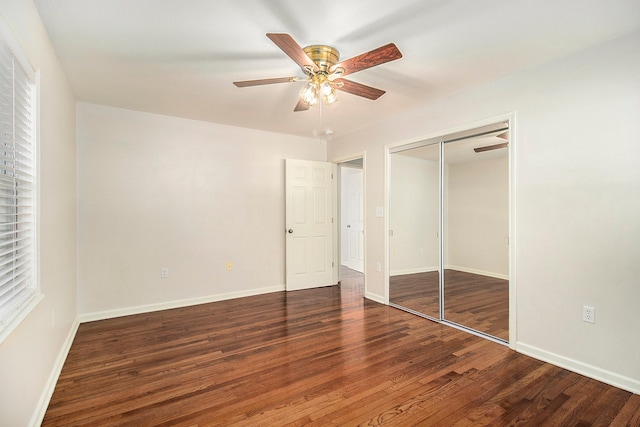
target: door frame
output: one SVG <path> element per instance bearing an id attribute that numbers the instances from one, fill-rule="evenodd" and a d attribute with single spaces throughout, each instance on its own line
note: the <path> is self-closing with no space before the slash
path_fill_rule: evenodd
<path id="1" fill-rule="evenodd" d="M 468 131 L 503 121 L 509 122 L 509 151 L 508 155 L 509 165 L 509 339 L 507 345 L 512 349 L 516 349 L 517 339 L 517 297 L 516 250 L 517 245 L 516 226 L 516 160 L 517 140 L 516 113 L 511 112 L 452 128 L 442 130 L 426 135 L 392 143 L 385 145 L 384 156 L 385 167 L 384 172 L 384 186 L 385 228 L 384 244 L 385 304 L 389 305 L 390 258 L 389 253 L 390 244 L 389 237 L 390 228 L 389 217 L 390 162 L 392 152 L 400 147 L 417 147 L 423 145 L 425 141 L 437 139 L 455 133 Z M 484 334 L 465 328 L 467 332 L 486 338 L 490 338 Z"/>
<path id="2" fill-rule="evenodd" d="M 366 296 L 368 290 L 367 285 L 367 246 L 366 242 L 367 238 L 367 230 L 366 209 L 367 205 L 366 198 L 366 151 L 364 151 L 328 160 L 337 164 L 338 176 L 336 184 L 337 190 L 334 194 L 334 205 L 338 214 L 335 217 L 337 218 L 335 230 L 334 247 L 334 261 L 338 267 L 336 270 L 336 282 L 339 281 L 339 274 L 341 259 L 341 255 L 342 224 L 340 212 L 341 212 L 341 189 L 342 179 L 341 164 L 362 158 L 362 164 L 363 210 L 363 264 L 364 286 L 364 291 Z"/>
<path id="3" fill-rule="evenodd" d="M 347 162 L 339 165 L 340 185 L 340 203 L 338 215 L 340 216 L 340 251 L 341 249 L 340 263 L 353 270 L 363 272 L 363 257 L 364 248 L 363 243 L 364 229 L 359 229 L 363 224 L 363 210 L 362 199 L 364 195 L 362 182 L 363 174 L 361 165 L 354 164 Z M 352 189 L 356 189 L 359 194 L 359 198 L 352 195 Z M 354 183 L 354 176 L 358 176 L 360 183 Z M 358 216 L 355 219 L 356 224 L 354 225 L 354 214 Z M 343 218 L 347 223 L 343 223 Z"/>

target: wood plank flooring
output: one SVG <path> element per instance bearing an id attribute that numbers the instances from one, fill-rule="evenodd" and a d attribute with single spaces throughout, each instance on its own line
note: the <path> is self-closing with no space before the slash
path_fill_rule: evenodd
<path id="1" fill-rule="evenodd" d="M 339 425 L 432 426 L 507 425 L 640 426 L 640 397 L 509 350 L 507 347 L 393 308 L 362 299 L 362 278 L 343 279 L 342 285 L 287 293 L 283 292 L 82 324 L 75 338 L 44 419 L 43 426 L 335 426 Z"/>
<path id="2" fill-rule="evenodd" d="M 440 317 L 439 290 L 439 271 L 428 272 L 398 275 L 389 277 L 389 296 L 390 302 L 409 309 L 432 317 L 436 319 Z"/>
<path id="3" fill-rule="evenodd" d="M 509 281 L 470 273 L 446 269 L 445 274 L 445 309 L 444 318 L 448 320 L 477 330 L 502 339 L 508 342 L 509 336 L 508 328 L 509 324 Z"/>
<path id="4" fill-rule="evenodd" d="M 469 327 L 501 339 L 508 341 L 509 337 L 508 327 L 509 321 L 509 297 L 508 280 L 498 279 L 480 275 L 446 269 L 445 274 L 445 309 L 444 318 L 452 322 Z M 390 301 L 400 306 L 437 318 L 439 317 L 439 285 L 438 271 L 394 276 L 390 277 Z"/>

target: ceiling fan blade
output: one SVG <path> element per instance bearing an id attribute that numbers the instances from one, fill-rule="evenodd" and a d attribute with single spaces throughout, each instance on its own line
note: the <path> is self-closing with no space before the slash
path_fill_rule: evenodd
<path id="1" fill-rule="evenodd" d="M 344 76 L 350 74 L 388 62 L 402 58 L 402 54 L 393 42 L 386 45 L 338 63 L 331 67 L 330 72 L 334 72 L 340 68 L 344 69 L 340 76 Z"/>
<path id="2" fill-rule="evenodd" d="M 504 148 L 508 148 L 508 142 L 503 142 L 505 143 L 502 143 L 486 146 L 474 148 L 474 152 L 478 153 L 488 151 Z"/>
<path id="3" fill-rule="evenodd" d="M 310 106 L 301 99 L 299 99 L 299 100 L 295 108 L 294 107 L 294 112 L 303 111 L 309 110 Z"/>
<path id="4" fill-rule="evenodd" d="M 264 79 L 252 80 L 233 82 L 234 85 L 238 87 L 244 87 L 264 85 L 280 83 L 294 82 L 299 79 L 296 77 L 282 77 L 280 78 L 272 78 Z"/>
<path id="5" fill-rule="evenodd" d="M 303 69 L 309 68 L 315 72 L 319 70 L 318 66 L 312 61 L 302 48 L 289 34 L 267 33 L 267 37 L 270 39 L 285 53 L 297 64 Z"/>
<path id="6" fill-rule="evenodd" d="M 385 93 L 385 91 L 368 86 L 348 80 L 344 79 L 337 79 L 333 81 L 338 84 L 334 87 L 338 90 L 342 91 L 373 100 L 377 99 Z"/>
<path id="7" fill-rule="evenodd" d="M 509 139 L 509 133 L 510 132 L 506 131 L 496 136 L 499 138 L 507 140 Z"/>

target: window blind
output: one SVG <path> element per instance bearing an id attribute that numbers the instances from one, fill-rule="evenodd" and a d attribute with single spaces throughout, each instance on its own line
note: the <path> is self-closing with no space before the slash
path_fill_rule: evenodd
<path id="1" fill-rule="evenodd" d="M 27 307 L 37 292 L 35 277 L 35 139 L 35 83 L 6 44 L 0 40 L 0 332 L 4 331 Z"/>

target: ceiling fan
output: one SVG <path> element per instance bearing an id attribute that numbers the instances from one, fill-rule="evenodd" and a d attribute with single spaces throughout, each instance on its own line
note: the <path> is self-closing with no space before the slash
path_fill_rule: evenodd
<path id="1" fill-rule="evenodd" d="M 302 48 L 289 34 L 267 33 L 267 37 L 271 40 L 300 67 L 304 73 L 306 77 L 285 77 L 233 82 L 236 87 L 244 87 L 302 81 L 306 81 L 307 85 L 303 89 L 294 111 L 305 111 L 322 100 L 328 105 L 338 100 L 334 91 L 338 90 L 373 100 L 378 99 L 385 91 L 348 80 L 343 78 L 344 76 L 391 61 L 402 58 L 402 54 L 393 42 L 344 61 L 339 61 L 339 52 L 335 48 L 324 45 L 313 45 Z"/>

